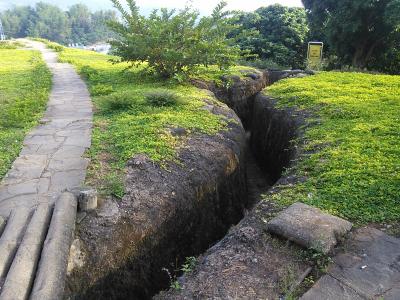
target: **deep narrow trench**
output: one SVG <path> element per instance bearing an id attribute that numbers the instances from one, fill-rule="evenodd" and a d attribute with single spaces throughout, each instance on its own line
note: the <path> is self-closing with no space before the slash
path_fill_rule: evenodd
<path id="1" fill-rule="evenodd" d="M 251 149 L 250 144 L 250 137 L 251 133 L 247 132 L 248 137 L 247 138 L 248 149 L 246 153 L 246 171 L 247 191 L 249 199 L 248 202 L 253 205 L 262 200 L 262 195 L 266 193 L 270 189 L 273 184 L 273 182 L 269 175 L 261 169 Z"/>
<path id="2" fill-rule="evenodd" d="M 142 251 L 133 257 L 128 257 L 125 264 L 109 272 L 87 289 L 73 292 L 72 299 L 150 299 L 162 290 L 168 289 L 173 281 L 181 274 L 179 270 L 187 257 L 199 256 L 224 237 L 230 228 L 241 221 L 245 215 L 245 211 L 253 207 L 279 178 L 283 169 L 290 161 L 289 141 L 293 138 L 294 126 L 283 112 L 276 111 L 269 103 L 262 101 L 257 101 L 257 94 L 262 87 L 255 91 L 253 86 L 253 92 L 251 96 L 239 98 L 246 109 L 237 111 L 237 106 L 230 104 L 226 97 L 235 97 L 234 93 L 226 96 L 216 93 L 217 98 L 232 108 L 240 118 L 246 131 L 246 149 L 242 164 L 245 174 L 245 182 L 241 182 L 243 175 L 234 174 L 227 184 L 223 185 L 204 203 L 197 204 L 189 214 L 184 211 L 177 210 L 163 226 L 163 230 L 154 237 L 147 238 L 141 243 Z M 219 204 L 215 207 L 215 200 Z"/>

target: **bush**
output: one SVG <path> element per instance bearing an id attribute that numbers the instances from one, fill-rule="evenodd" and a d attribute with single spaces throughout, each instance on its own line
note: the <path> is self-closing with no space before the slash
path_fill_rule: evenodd
<path id="1" fill-rule="evenodd" d="M 99 77 L 99 72 L 95 69 L 89 66 L 82 66 L 80 70 L 80 74 L 81 74 L 88 80 L 97 80 L 95 79 Z"/>
<path id="2" fill-rule="evenodd" d="M 145 95 L 145 99 L 147 103 L 148 104 L 155 107 L 161 107 L 174 106 L 181 102 L 181 100 L 179 96 L 175 93 L 171 91 L 162 89 L 158 89 L 147 93 Z"/>
<path id="3" fill-rule="evenodd" d="M 112 93 L 113 91 L 113 87 L 110 85 L 100 84 L 98 84 L 91 87 L 91 95 L 94 96 L 99 96 L 108 95 Z"/>
<path id="4" fill-rule="evenodd" d="M 164 9 L 153 11 L 149 17 L 141 16 L 134 0 L 127 0 L 130 12 L 126 11 L 119 0 L 111 0 L 120 12 L 123 18 L 123 22 L 109 22 L 109 27 L 119 35 L 119 39 L 111 42 L 114 54 L 120 57 L 120 61 L 128 62 L 135 64 L 146 62 L 151 70 L 166 78 L 172 77 L 177 73 L 192 73 L 199 65 L 208 66 L 214 64 L 222 68 L 226 68 L 234 64 L 240 56 L 240 49 L 226 36 L 236 27 L 227 20 L 228 13 L 222 11 L 227 4 L 223 1 L 215 8 L 211 16 L 199 18 L 199 13 L 188 7 L 179 11 Z"/>
<path id="5" fill-rule="evenodd" d="M 120 93 L 115 93 L 108 96 L 104 96 L 98 101 L 98 105 L 101 111 L 106 112 L 111 112 L 123 110 L 128 110 L 132 107 L 133 103 L 135 100 L 133 96 L 130 93 L 126 92 L 122 92 Z"/>
<path id="6" fill-rule="evenodd" d="M 0 41 L 0 49 L 16 49 L 19 45 L 20 43 L 17 44 L 16 42 L 2 41 Z"/>

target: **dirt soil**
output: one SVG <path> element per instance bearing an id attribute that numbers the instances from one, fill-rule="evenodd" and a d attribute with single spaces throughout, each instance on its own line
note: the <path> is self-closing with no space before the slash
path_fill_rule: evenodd
<path id="1" fill-rule="evenodd" d="M 267 199 L 279 190 L 275 187 L 267 191 L 270 186 L 254 185 L 249 181 L 248 187 L 257 204 L 248 213 L 240 223 L 236 226 L 219 242 L 198 258 L 198 263 L 192 272 L 188 272 L 178 279 L 180 289 L 171 289 L 157 295 L 155 299 L 279 299 L 290 294 L 311 270 L 311 266 L 304 257 L 304 252 L 297 246 L 273 236 L 267 233 L 267 222 L 283 209 Z M 269 174 L 269 183 L 277 181 L 285 167 L 289 166 L 298 153 L 290 141 L 301 134 L 299 129 L 304 117 L 293 112 L 275 108 L 274 101 L 260 93 L 254 97 L 248 98 L 247 101 L 253 101 L 251 105 L 254 110 L 250 118 L 252 122 L 250 129 L 250 147 L 255 155 L 248 162 L 256 164 L 259 177 L 262 172 Z M 295 183 L 297 179 L 289 175 L 280 179 L 275 186 Z"/>
<path id="2" fill-rule="evenodd" d="M 107 200 L 104 207 L 89 215 L 77 226 L 76 237 L 80 242 L 81 248 L 78 255 L 81 259 L 68 278 L 65 298 L 78 299 L 148 299 L 159 290 L 169 287 L 170 279 L 164 267 L 172 274 L 186 257 L 202 253 L 215 241 L 223 237 L 232 224 L 239 222 L 243 217 L 245 209 L 249 207 L 247 193 L 245 164 L 246 146 L 245 133 L 240 121 L 232 110 L 221 104 L 206 103 L 205 108 L 216 114 L 224 115 L 229 122 L 228 128 L 213 136 L 199 134 L 189 135 L 182 129 L 172 129 L 173 134 L 177 134 L 187 140 L 179 152 L 179 162 L 172 162 L 163 168 L 141 155 L 132 158 L 127 165 L 126 194 L 121 201 Z"/>
<path id="3" fill-rule="evenodd" d="M 280 209 L 268 202 L 261 202 L 235 227 L 219 242 L 198 259 L 198 263 L 192 272 L 186 274 L 179 279 L 181 290 L 171 289 L 156 296 L 155 299 L 278 299 L 288 293 L 299 279 L 309 272 L 309 265 L 303 261 L 300 249 L 294 245 L 273 237 L 266 232 L 266 223 L 268 219 L 277 213 Z"/>
<path id="4" fill-rule="evenodd" d="M 84 219 L 78 226 L 76 235 L 81 245 L 80 256 L 83 262 L 73 270 L 68 279 L 66 297 L 73 299 L 148 299 L 161 290 L 168 289 L 186 257 L 204 254 L 200 257 L 194 270 L 179 278 L 179 290 L 173 289 L 157 295 L 156 299 L 235 299 L 276 299 L 289 293 L 302 277 L 310 271 L 310 267 L 302 258 L 300 249 L 288 242 L 280 240 L 266 233 L 266 224 L 280 209 L 267 200 L 261 201 L 263 194 L 273 193 L 275 189 L 268 190 L 297 153 L 289 141 L 298 135 L 297 117 L 276 109 L 260 95 L 255 95 L 268 83 L 268 73 L 250 74 L 244 82 L 236 80 L 230 88 L 213 87 L 198 81 L 197 86 L 213 90 L 221 101 L 229 104 L 243 120 L 250 141 L 261 141 L 260 145 L 250 145 L 255 157 L 250 153 L 242 123 L 234 112 L 222 104 L 206 103 L 205 108 L 230 120 L 228 129 L 214 136 L 196 134 L 190 136 L 182 128 L 172 128 L 171 132 L 187 140 L 179 152 L 179 162 L 172 162 L 163 167 L 153 163 L 147 157 L 139 155 L 131 159 L 127 165 L 126 189 L 127 193 L 121 201 L 110 200 L 101 208 Z M 295 179 L 290 177 L 280 179 L 281 184 L 292 184 Z M 256 115 L 252 111 L 256 109 L 264 112 Z M 234 227 L 224 236 L 231 226 L 240 222 Z M 273 154 L 281 154 L 277 159 Z"/>

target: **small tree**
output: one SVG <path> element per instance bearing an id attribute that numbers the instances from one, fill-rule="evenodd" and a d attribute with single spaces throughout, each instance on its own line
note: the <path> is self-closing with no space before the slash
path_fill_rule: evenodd
<path id="1" fill-rule="evenodd" d="M 114 49 L 114 53 L 120 57 L 120 61 L 129 62 L 133 64 L 146 62 L 151 69 L 160 75 L 167 78 L 179 73 L 189 73 L 193 71 L 199 66 L 217 65 L 221 68 L 226 68 L 234 64 L 241 54 L 238 46 L 234 46 L 231 40 L 227 38 L 227 34 L 234 28 L 228 19 L 229 13 L 223 11 L 226 5 L 224 1 L 220 2 L 214 10 L 211 16 L 199 18 L 199 13 L 190 7 L 178 11 L 165 9 L 155 10 L 147 17 L 140 15 L 135 0 L 127 0 L 129 12 L 124 9 L 119 0 L 111 0 L 122 16 L 124 22 L 109 22 L 110 28 L 118 34 L 119 38 L 111 43 Z"/>

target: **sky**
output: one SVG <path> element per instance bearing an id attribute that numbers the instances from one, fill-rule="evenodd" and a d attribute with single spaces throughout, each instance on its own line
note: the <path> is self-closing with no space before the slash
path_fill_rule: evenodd
<path id="1" fill-rule="evenodd" d="M 301 7 L 302 5 L 301 0 L 227 0 L 228 4 L 228 9 L 235 10 L 252 11 L 262 6 L 267 6 L 276 3 L 287 6 L 294 6 Z M 64 9 L 66 9 L 70 6 L 77 3 L 83 3 L 90 7 L 92 10 L 107 9 L 112 9 L 112 3 L 108 0 L 41 0 L 44 2 L 53 4 L 59 6 Z M 182 8 L 185 6 L 186 0 L 137 0 L 136 2 L 141 9 L 142 13 L 146 14 L 153 9 L 162 7 L 175 8 Z M 212 10 L 219 2 L 219 0 L 192 0 L 193 6 L 198 9 L 199 9 L 202 14 L 209 14 Z M 33 4 L 40 1 L 38 0 L 0 0 L 0 10 L 4 10 L 14 5 L 35 5 Z"/>

